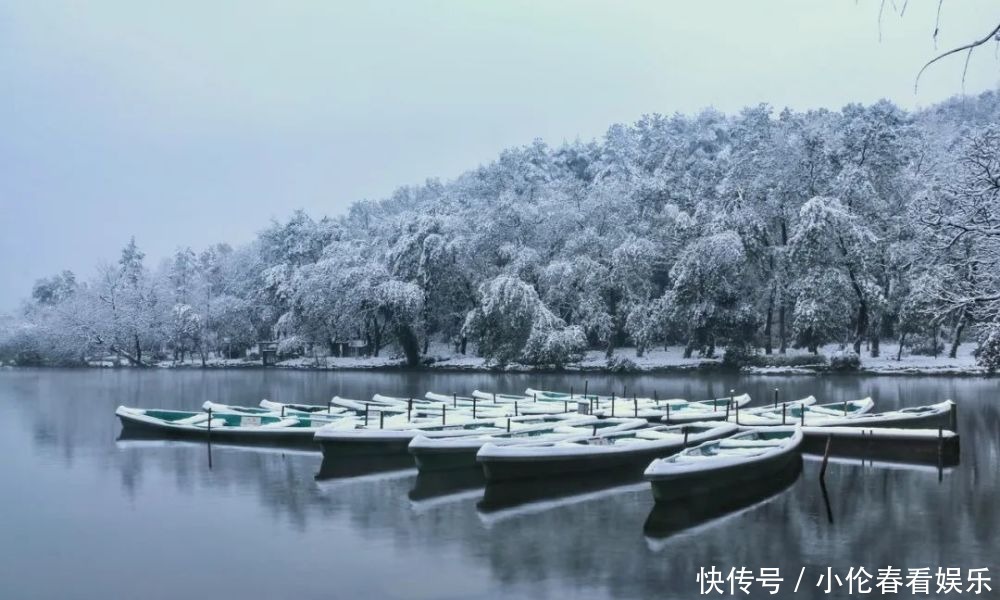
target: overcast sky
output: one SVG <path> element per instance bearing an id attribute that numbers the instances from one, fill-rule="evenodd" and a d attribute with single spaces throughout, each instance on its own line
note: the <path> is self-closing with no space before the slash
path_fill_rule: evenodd
<path id="1" fill-rule="evenodd" d="M 914 94 L 914 75 L 935 50 L 931 34 L 937 1 L 911 0 L 901 18 L 887 1 L 879 35 L 879 2 L 775 0 L 692 1 L 495 1 L 301 2 L 265 1 L 77 2 L 0 1 L 0 312 L 14 307 L 36 278 L 69 268 L 88 278 L 99 260 L 113 260 L 132 234 L 151 260 L 161 259 L 179 246 L 201 247 L 217 241 L 246 242 L 272 218 L 283 218 L 299 207 L 315 215 L 340 213 L 355 199 L 384 197 L 396 187 L 433 177 L 450 178 L 495 156 L 500 149 L 540 137 L 551 144 L 600 136 L 612 122 L 632 121 L 644 113 L 693 112 L 710 105 L 728 112 L 761 102 L 801 109 L 889 98 L 906 107 L 925 106 L 961 91 L 961 57 L 932 68 Z M 945 1 L 938 44 L 941 49 L 984 35 L 1000 17 L 995 1 Z M 996 88 L 1000 69 L 993 45 L 972 57 L 965 89 L 970 93 Z"/>

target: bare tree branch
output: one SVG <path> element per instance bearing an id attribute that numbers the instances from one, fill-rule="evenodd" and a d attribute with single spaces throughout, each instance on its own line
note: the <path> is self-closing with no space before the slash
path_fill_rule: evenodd
<path id="1" fill-rule="evenodd" d="M 988 42 L 1000 33 L 1000 22 L 999 24 L 985 36 L 968 44 L 954 48 L 935 57 L 929 61 L 921 68 L 916 77 L 914 88 L 915 93 L 919 85 L 920 77 L 929 66 L 951 55 L 965 51 L 969 51 L 969 56 L 966 57 L 965 69 L 963 71 L 963 87 L 968 66 L 969 57 L 974 49 Z M 934 35 L 937 36 L 937 28 Z"/>

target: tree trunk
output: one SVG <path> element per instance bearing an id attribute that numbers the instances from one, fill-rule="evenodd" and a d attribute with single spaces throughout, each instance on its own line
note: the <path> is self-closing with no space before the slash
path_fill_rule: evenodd
<path id="1" fill-rule="evenodd" d="M 765 353 L 768 355 L 772 354 L 772 329 L 774 296 L 773 291 L 771 297 L 767 310 L 764 332 L 764 345 Z"/>
<path id="2" fill-rule="evenodd" d="M 853 348 L 855 353 L 859 355 L 861 354 L 861 347 L 867 327 L 868 318 L 866 302 L 862 300 L 859 304 L 856 329 L 855 331 Z"/>
<path id="3" fill-rule="evenodd" d="M 694 336 L 692 336 L 687 343 L 684 350 L 683 357 L 687 359 L 691 358 L 695 345 Z"/>
<path id="4" fill-rule="evenodd" d="M 899 341 L 899 346 L 896 359 L 897 361 L 901 361 L 901 357 L 905 343 L 906 337 L 907 334 L 905 332 L 901 334 Z"/>
<path id="5" fill-rule="evenodd" d="M 966 324 L 966 317 L 964 309 L 959 317 L 948 357 L 953 359 L 956 358 L 958 348 L 961 342 L 961 337 Z"/>
<path id="6" fill-rule="evenodd" d="M 461 338 L 460 347 L 460 354 L 465 355 L 467 351 L 467 337 L 463 335 Z"/>
<path id="7" fill-rule="evenodd" d="M 136 364 L 142 365 L 142 359 L 141 348 L 138 334 L 135 334 L 134 337 L 135 357 Z"/>
<path id="8" fill-rule="evenodd" d="M 779 351 L 782 355 L 786 354 L 787 349 L 786 330 L 786 311 L 784 303 L 779 304 Z"/>
<path id="9" fill-rule="evenodd" d="M 424 338 L 422 350 L 422 354 L 426 355 L 428 353 L 429 345 L 429 335 L 428 335 Z"/>
<path id="10" fill-rule="evenodd" d="M 879 357 L 880 353 L 880 335 L 877 329 L 874 331 L 870 340 L 870 353 L 871 357 L 875 358 Z"/>
<path id="11" fill-rule="evenodd" d="M 644 356 L 645 348 L 645 344 L 643 343 L 637 343 L 636 346 L 636 354 L 637 358 L 640 358 Z"/>
<path id="12" fill-rule="evenodd" d="M 420 346 L 418 338 L 411 327 L 402 323 L 396 329 L 396 336 L 405 355 L 407 365 L 411 367 L 417 367 L 420 363 Z"/>

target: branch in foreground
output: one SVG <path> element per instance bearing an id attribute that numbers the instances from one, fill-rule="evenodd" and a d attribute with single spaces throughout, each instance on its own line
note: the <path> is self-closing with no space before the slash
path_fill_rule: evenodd
<path id="1" fill-rule="evenodd" d="M 996 36 L 1000 36 L 1000 22 L 996 27 L 985 36 L 968 44 L 953 49 L 943 53 L 935 57 L 926 63 L 919 71 L 915 79 L 914 92 L 918 89 L 920 77 L 927 68 L 933 64 L 951 55 L 965 51 L 969 53 L 966 58 L 962 79 L 964 86 L 969 60 L 974 49 L 986 43 Z"/>

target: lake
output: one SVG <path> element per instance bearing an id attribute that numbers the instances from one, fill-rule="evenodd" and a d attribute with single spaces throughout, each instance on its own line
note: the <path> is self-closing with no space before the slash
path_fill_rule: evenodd
<path id="1" fill-rule="evenodd" d="M 980 378 L 836 376 L 755 376 L 692 374 L 622 376 L 586 374 L 591 391 L 679 397 L 722 396 L 731 389 L 752 394 L 755 405 L 770 400 L 776 386 L 785 400 L 813 394 L 822 402 L 873 396 L 877 411 L 953 399 L 959 402 L 960 466 L 944 469 L 832 460 L 826 474 L 827 499 L 818 483 L 819 461 L 806 459 L 800 473 L 725 515 L 712 515 L 665 534 L 645 526 L 656 514 L 648 485 L 628 482 L 546 484 L 507 499 L 498 510 L 484 502 L 482 486 L 471 476 L 418 481 L 414 468 L 316 482 L 320 453 L 213 446 L 190 442 L 120 441 L 116 405 L 196 409 L 205 401 L 255 405 L 261 398 L 323 405 L 329 397 L 420 396 L 426 391 L 469 393 L 473 388 L 514 393 L 528 387 L 583 390 L 584 375 L 243 370 L 0 370 L 0 451 L 4 468 L 0 512 L 0 599 L 348 598 L 564 599 L 689 598 L 699 596 L 698 568 L 779 568 L 784 582 L 774 597 L 755 585 L 752 597 L 827 598 L 816 582 L 829 566 L 843 577 L 849 568 L 920 567 L 988 568 L 1000 591 L 1000 475 L 1000 380 Z M 791 591 L 803 567 L 800 591 Z"/>

